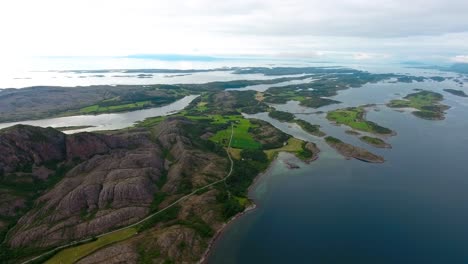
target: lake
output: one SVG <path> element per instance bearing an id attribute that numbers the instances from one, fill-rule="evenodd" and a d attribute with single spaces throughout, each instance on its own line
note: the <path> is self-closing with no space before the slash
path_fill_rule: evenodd
<path id="1" fill-rule="evenodd" d="M 0 123 L 0 129 L 3 128 L 18 124 L 23 124 L 44 127 L 58 127 L 81 126 L 93 126 L 88 128 L 64 131 L 67 133 L 74 133 L 88 131 L 111 130 L 120 129 L 132 126 L 137 122 L 150 117 L 160 116 L 164 116 L 172 114 L 182 110 L 186 107 L 198 96 L 196 95 L 190 95 L 170 104 L 160 107 L 127 112 L 95 115 L 84 115 L 53 118 L 46 119 L 25 121 L 9 123 Z"/>
<path id="2" fill-rule="evenodd" d="M 398 134 L 386 140 L 393 145 L 393 149 L 378 149 L 367 145 L 354 136 L 343 133 L 348 128 L 331 125 L 325 118 L 325 114 L 309 114 L 317 111 L 301 107 L 295 102 L 274 106 L 280 110 L 296 113 L 296 117 L 321 125 L 325 133 L 384 156 L 387 161 L 383 164 L 372 164 L 354 160 L 346 160 L 325 144 L 322 139 L 307 134 L 298 127 L 273 120 L 265 114 L 248 116 L 266 120 L 282 130 L 297 137 L 315 142 L 323 150 L 318 160 L 309 164 L 304 164 L 291 155 L 283 153 L 272 165 L 269 171 L 260 177 L 249 193 L 259 207 L 229 225 L 217 241 L 207 263 L 367 263 L 371 264 L 402 263 L 468 263 L 468 125 L 468 100 L 441 91 L 445 88 L 464 89 L 455 87 L 453 82 L 434 83 L 428 82 L 414 84 L 392 83 L 370 84 L 360 88 L 346 90 L 331 98 L 345 103 L 328 106 L 317 110 L 328 110 L 371 103 L 378 103 L 366 114 L 368 119 L 395 130 Z M 446 119 L 441 121 L 431 121 L 419 119 L 408 112 L 401 113 L 382 105 L 392 99 L 402 97 L 416 88 L 427 89 L 442 93 L 445 99 L 444 103 L 453 107 L 447 111 Z M 283 160 L 291 160 L 300 165 L 300 169 L 288 170 Z"/>

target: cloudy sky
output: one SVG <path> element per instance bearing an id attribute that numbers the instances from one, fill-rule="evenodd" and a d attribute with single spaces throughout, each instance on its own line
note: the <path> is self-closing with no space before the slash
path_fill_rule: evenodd
<path id="1" fill-rule="evenodd" d="M 341 56 L 357 60 L 378 59 L 413 60 L 468 61 L 468 0 L 266 0 L 54 0 L 1 0 L 0 5 L 0 54 L 3 58 L 19 56 L 120 56 L 134 54 L 187 54 L 221 56 L 259 56 L 319 59 Z"/>

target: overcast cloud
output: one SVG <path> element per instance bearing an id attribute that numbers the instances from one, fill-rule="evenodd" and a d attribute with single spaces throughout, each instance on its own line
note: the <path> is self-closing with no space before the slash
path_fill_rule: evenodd
<path id="1" fill-rule="evenodd" d="M 4 58 L 18 56 L 44 56 L 123 55 L 148 53 L 197 54 L 220 56 L 265 56 L 318 58 L 330 56 L 347 56 L 355 60 L 378 59 L 428 59 L 446 61 L 466 61 L 468 56 L 468 1 L 464 0 L 329 0 L 325 1 L 307 0 L 222 0 L 79 0 L 6 0 L 0 2 L 0 53 Z"/>

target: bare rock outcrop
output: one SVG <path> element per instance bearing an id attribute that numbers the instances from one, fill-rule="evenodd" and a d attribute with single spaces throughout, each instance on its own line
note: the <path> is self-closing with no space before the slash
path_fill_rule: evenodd
<path id="1" fill-rule="evenodd" d="M 66 156 L 65 134 L 62 133 L 52 128 L 44 128 L 21 125 L 17 125 L 0 131 L 0 173 L 6 173 L 16 171 L 21 167 L 32 166 L 33 164 L 38 165 L 49 161 L 60 160 L 64 160 Z"/>
<path id="2" fill-rule="evenodd" d="M 227 159 L 210 152 L 201 151 L 186 134 L 192 124 L 187 119 L 171 118 L 160 124 L 151 131 L 120 132 L 108 135 L 91 133 L 82 133 L 68 136 L 59 132 L 55 133 L 62 141 L 63 146 L 60 158 L 68 164 L 79 161 L 55 186 L 37 198 L 34 207 L 19 220 L 9 236 L 8 244 L 14 248 L 26 246 L 33 247 L 44 247 L 60 245 L 67 241 L 77 240 L 89 237 L 136 222 L 148 215 L 156 193 L 163 192 L 167 195 L 176 198 L 197 187 L 224 177 L 228 166 Z M 160 181 L 165 181 L 161 189 Z M 210 201 L 214 201 L 213 195 Z"/>

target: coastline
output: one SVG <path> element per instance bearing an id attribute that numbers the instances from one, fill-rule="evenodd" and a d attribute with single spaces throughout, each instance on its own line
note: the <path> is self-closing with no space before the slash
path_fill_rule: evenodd
<path id="1" fill-rule="evenodd" d="M 212 250 L 217 241 L 221 237 L 228 226 L 246 214 L 253 211 L 258 207 L 256 199 L 251 198 L 251 192 L 256 186 L 262 177 L 266 175 L 270 172 L 273 167 L 272 165 L 276 162 L 279 162 L 279 159 L 276 157 L 270 164 L 266 170 L 256 176 L 253 182 L 248 189 L 249 199 L 252 205 L 247 206 L 243 211 L 235 215 L 229 220 L 220 227 L 216 232 L 216 233 L 210 241 L 207 248 L 201 258 L 197 263 L 200 264 L 207 264 L 208 259 L 213 251 Z"/>
<path id="2" fill-rule="evenodd" d="M 212 250 L 214 246 L 218 240 L 223 234 L 227 227 L 248 213 L 253 212 L 258 206 L 257 201 L 253 198 L 251 198 L 251 194 L 252 190 L 256 187 L 260 180 L 266 175 L 271 172 L 274 162 L 280 162 L 277 154 L 274 160 L 273 160 L 265 171 L 257 175 L 254 180 L 252 184 L 248 187 L 249 200 L 251 201 L 251 205 L 247 206 L 243 211 L 239 213 L 234 216 L 228 221 L 221 226 L 216 232 L 216 233 L 210 241 L 207 248 L 201 258 L 197 263 L 200 264 L 206 264 L 213 250 Z M 316 158 L 308 161 L 306 161 L 299 159 L 301 161 L 308 164 L 318 159 L 318 155 Z M 290 154 L 292 153 L 284 152 Z"/>

